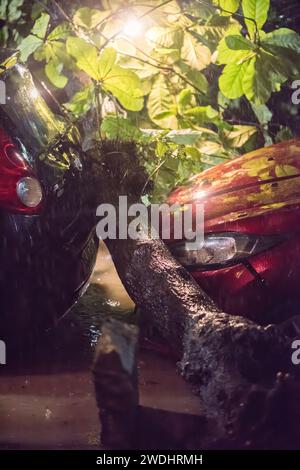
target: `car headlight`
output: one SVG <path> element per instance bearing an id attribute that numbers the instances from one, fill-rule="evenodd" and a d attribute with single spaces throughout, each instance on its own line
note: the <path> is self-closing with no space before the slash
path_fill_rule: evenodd
<path id="1" fill-rule="evenodd" d="M 205 236 L 204 241 L 197 249 L 190 249 L 190 243 L 181 242 L 173 245 L 170 249 L 174 257 L 182 264 L 192 270 L 205 270 L 222 268 L 228 265 L 234 264 L 246 259 L 254 255 L 262 252 L 274 246 L 284 239 L 280 236 L 258 236 L 250 234 L 233 233 L 227 233 L 209 234 Z"/>

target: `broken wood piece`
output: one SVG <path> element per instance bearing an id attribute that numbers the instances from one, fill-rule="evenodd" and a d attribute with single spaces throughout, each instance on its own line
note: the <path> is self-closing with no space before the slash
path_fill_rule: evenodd
<path id="1" fill-rule="evenodd" d="M 96 349 L 93 370 L 96 399 L 98 407 L 101 426 L 101 444 L 111 449 L 127 449 L 132 447 L 135 437 L 138 407 L 137 362 L 138 327 L 134 325 L 130 325 L 116 320 L 112 319 L 104 324 Z"/>

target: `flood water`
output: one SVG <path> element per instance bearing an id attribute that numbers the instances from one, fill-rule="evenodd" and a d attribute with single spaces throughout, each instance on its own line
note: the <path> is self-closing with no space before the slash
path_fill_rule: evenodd
<path id="1" fill-rule="evenodd" d="M 0 449 L 96 449 L 100 447 L 100 428 L 90 368 L 93 355 L 93 349 L 98 337 L 103 319 L 111 316 L 127 318 L 134 322 L 133 305 L 114 270 L 109 254 L 101 247 L 89 289 L 69 315 L 64 318 L 57 327 L 38 343 L 28 355 L 21 354 L 16 358 L 10 358 L 8 350 L 7 366 L 1 366 L 0 385 Z M 139 355 L 139 377 L 140 405 L 151 418 L 154 428 L 151 432 L 155 433 L 155 425 L 175 428 L 179 434 L 183 432 L 193 433 L 194 420 L 201 417 L 201 408 L 198 398 L 194 396 L 188 386 L 177 373 L 174 359 L 150 350 L 142 349 Z"/>

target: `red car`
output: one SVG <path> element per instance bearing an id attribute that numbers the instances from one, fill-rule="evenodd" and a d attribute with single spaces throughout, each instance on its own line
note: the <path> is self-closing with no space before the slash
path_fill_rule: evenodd
<path id="1" fill-rule="evenodd" d="M 195 252 L 186 250 L 185 241 L 172 241 L 169 248 L 180 262 L 188 268 L 195 279 L 223 310 L 231 314 L 238 314 L 252 319 L 262 324 L 273 322 L 280 322 L 300 313 L 300 140 L 294 140 L 258 150 L 226 163 L 205 171 L 189 180 L 187 184 L 174 190 L 168 197 L 168 204 L 203 203 L 205 211 L 205 241 L 203 247 Z"/>

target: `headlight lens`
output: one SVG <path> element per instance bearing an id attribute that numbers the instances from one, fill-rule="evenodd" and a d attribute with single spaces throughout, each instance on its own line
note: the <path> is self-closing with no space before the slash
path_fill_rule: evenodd
<path id="1" fill-rule="evenodd" d="M 282 241 L 284 237 L 274 236 L 260 236 L 236 233 L 223 233 L 206 235 L 203 244 L 197 249 L 189 249 L 189 244 L 182 242 L 172 246 L 170 249 L 175 258 L 183 265 L 191 269 L 198 269 L 202 270 L 217 269 L 229 265 L 237 263 L 252 256 L 268 249 Z"/>

